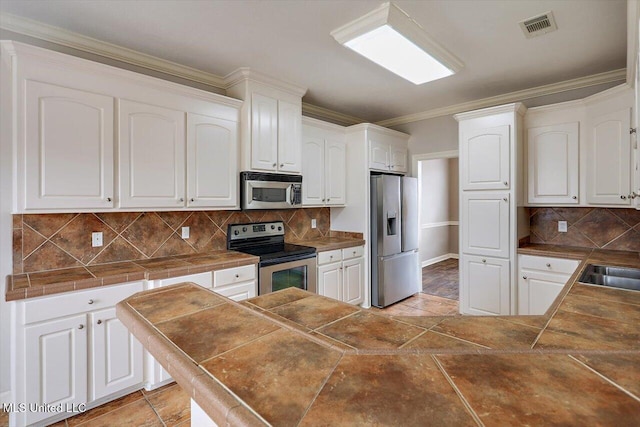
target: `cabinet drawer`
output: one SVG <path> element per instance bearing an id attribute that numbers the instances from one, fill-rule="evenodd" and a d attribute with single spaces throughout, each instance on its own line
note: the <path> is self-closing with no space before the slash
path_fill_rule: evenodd
<path id="1" fill-rule="evenodd" d="M 207 288 L 212 288 L 212 276 L 211 272 L 206 272 L 204 273 L 195 274 L 184 276 L 180 276 L 172 278 L 154 281 L 154 287 L 162 287 L 184 282 L 192 282 L 200 286 Z"/>
<path id="2" fill-rule="evenodd" d="M 256 296 L 256 285 L 255 281 L 253 282 L 236 284 L 234 285 L 220 286 L 222 287 L 215 288 L 215 292 L 228 298 L 235 301 L 242 301 Z"/>
<path id="3" fill-rule="evenodd" d="M 245 266 L 227 269 L 219 270 L 213 272 L 213 288 L 215 289 L 222 286 L 233 284 L 255 279 L 256 275 L 256 265 L 248 265 Z"/>
<path id="4" fill-rule="evenodd" d="M 73 292 L 47 297 L 43 297 L 25 302 L 25 324 L 28 324 L 45 320 L 87 312 L 115 306 L 119 302 L 135 293 L 143 290 L 143 282 L 139 281 L 121 285 L 97 288 Z"/>
<path id="5" fill-rule="evenodd" d="M 528 269 L 548 272 L 568 274 L 569 275 L 573 274 L 580 263 L 580 261 L 560 258 L 525 255 L 519 255 L 519 268 L 524 269 Z"/>
<path id="6" fill-rule="evenodd" d="M 339 249 L 335 250 L 318 252 L 317 257 L 317 264 L 320 265 L 335 262 L 342 261 L 342 251 Z"/>
<path id="7" fill-rule="evenodd" d="M 342 249 L 342 258 L 343 260 L 347 260 L 353 258 L 362 257 L 364 252 L 364 246 L 358 246 L 354 247 Z"/>

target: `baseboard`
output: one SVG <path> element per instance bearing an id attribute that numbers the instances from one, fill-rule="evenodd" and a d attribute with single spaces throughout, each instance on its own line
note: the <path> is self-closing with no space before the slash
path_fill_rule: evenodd
<path id="1" fill-rule="evenodd" d="M 13 401 L 12 398 L 12 394 L 10 390 L 8 391 L 7 391 L 0 393 L 0 403 L 10 403 Z"/>
<path id="2" fill-rule="evenodd" d="M 433 264 L 453 258 L 455 259 L 459 259 L 459 255 L 456 253 L 450 253 L 429 259 L 428 260 L 422 261 L 421 266 L 423 268 Z"/>
<path id="3" fill-rule="evenodd" d="M 449 253 L 449 258 L 454 259 L 459 259 L 459 253 Z"/>

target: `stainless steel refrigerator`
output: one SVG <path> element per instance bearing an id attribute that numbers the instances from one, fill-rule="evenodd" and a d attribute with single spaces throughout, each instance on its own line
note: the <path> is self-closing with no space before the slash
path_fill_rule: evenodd
<path id="1" fill-rule="evenodd" d="M 370 194 L 371 212 L 371 304 L 378 307 L 385 307 L 419 292 L 421 285 L 421 276 L 418 249 L 418 207 L 417 178 L 380 174 L 371 176 Z"/>

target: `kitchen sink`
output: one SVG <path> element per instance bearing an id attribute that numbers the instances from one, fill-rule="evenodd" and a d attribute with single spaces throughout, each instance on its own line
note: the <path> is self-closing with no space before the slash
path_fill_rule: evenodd
<path id="1" fill-rule="evenodd" d="M 623 289 L 640 291 L 640 269 L 609 266 L 603 266 L 590 264 L 589 263 L 578 281 L 582 283 Z"/>

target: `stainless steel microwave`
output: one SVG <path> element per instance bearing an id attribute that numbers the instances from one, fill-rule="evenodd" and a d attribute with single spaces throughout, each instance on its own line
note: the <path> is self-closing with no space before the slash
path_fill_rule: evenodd
<path id="1" fill-rule="evenodd" d="M 296 175 L 289 175 L 246 171 L 240 173 L 241 191 L 241 207 L 243 210 L 260 209 L 284 209 L 300 207 L 302 198 L 302 176 Z"/>

